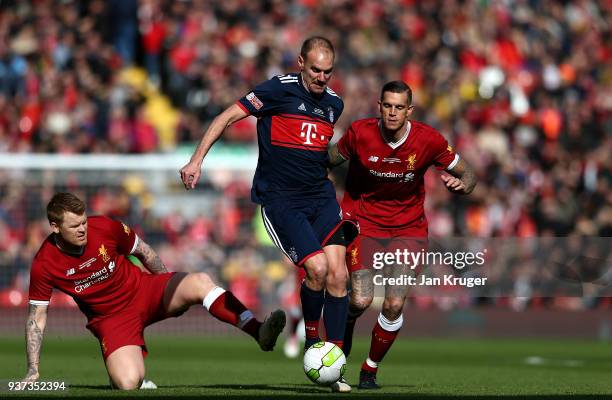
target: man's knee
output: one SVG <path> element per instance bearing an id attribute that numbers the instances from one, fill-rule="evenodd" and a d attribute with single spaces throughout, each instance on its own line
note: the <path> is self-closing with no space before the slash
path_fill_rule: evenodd
<path id="1" fill-rule="evenodd" d="M 360 311 L 362 312 L 366 310 L 371 304 L 373 300 L 373 296 L 363 296 L 354 294 L 354 292 L 351 292 L 350 301 L 350 307 L 356 311 Z"/>
<path id="2" fill-rule="evenodd" d="M 340 266 L 336 266 L 336 268 L 330 268 L 327 275 L 326 280 L 326 287 L 333 290 L 345 292 L 348 281 L 348 272 L 344 266 L 345 265 Z"/>
<path id="3" fill-rule="evenodd" d="M 194 279 L 200 287 L 208 292 L 209 291 L 216 286 L 215 284 L 207 273 L 203 272 L 199 272 L 195 273 L 192 273 Z"/>
<path id="4" fill-rule="evenodd" d="M 203 272 L 198 272 L 189 274 L 189 277 L 191 282 L 190 289 L 191 295 L 186 297 L 192 301 L 189 302 L 198 303 L 202 302 L 205 297 L 210 291 L 216 287 L 215 283 L 212 280 L 208 274 Z"/>
<path id="5" fill-rule="evenodd" d="M 130 370 L 122 371 L 121 373 L 111 377 L 113 388 L 121 390 L 132 390 L 140 388 L 140 384 L 141 385 L 144 378 L 144 374 L 142 374 L 138 371 L 134 369 L 135 370 Z"/>
<path id="6" fill-rule="evenodd" d="M 141 347 L 136 345 L 127 345 L 119 348 L 111 353 L 105 361 L 107 370 L 112 384 L 114 388 L 124 390 L 131 390 L 139 388 L 145 373 L 144 362 Z"/>
<path id="7" fill-rule="evenodd" d="M 324 288 L 328 272 L 328 265 L 327 260 L 324 254 L 319 254 L 314 256 L 307 260 L 304 266 L 306 270 L 307 275 L 307 279 L 312 285 L 313 283 L 316 287 L 312 289 L 320 290 Z"/>
<path id="8" fill-rule="evenodd" d="M 386 298 L 383 304 L 383 315 L 390 320 L 394 320 L 398 318 L 402 314 L 405 298 L 397 298 Z"/>

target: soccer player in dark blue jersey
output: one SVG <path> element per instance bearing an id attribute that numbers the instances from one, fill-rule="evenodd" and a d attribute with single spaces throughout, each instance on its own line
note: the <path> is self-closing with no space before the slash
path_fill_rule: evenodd
<path id="1" fill-rule="evenodd" d="M 327 176 L 328 145 L 333 135 L 333 127 L 343 111 L 343 101 L 328 85 L 334 66 L 335 53 L 331 41 L 322 37 L 311 37 L 304 42 L 298 59 L 299 73 L 276 76 L 262 83 L 215 118 L 205 133 L 190 160 L 179 172 L 187 190 L 194 188 L 200 176 L 202 162 L 211 147 L 229 125 L 250 115 L 258 118 L 257 127 L 259 157 L 252 188 L 252 200 L 262 205 L 262 217 L 268 233 L 276 245 L 296 266 L 305 268 L 306 274 L 300 293 L 306 329 L 306 348 L 320 340 L 318 325 L 322 313 L 328 340 L 342 346 L 348 306 L 347 286 L 348 274 L 345 262 L 346 245 L 354 239 L 358 230 L 350 221 L 343 221 L 333 185 Z M 341 381 L 331 387 L 335 391 L 350 391 L 350 387 Z"/>

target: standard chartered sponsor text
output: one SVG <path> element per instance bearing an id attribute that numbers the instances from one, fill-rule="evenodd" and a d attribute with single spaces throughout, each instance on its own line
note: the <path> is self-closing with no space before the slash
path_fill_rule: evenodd
<path id="1" fill-rule="evenodd" d="M 73 282 L 75 283 L 75 292 L 79 293 L 94 284 L 103 280 L 107 279 L 109 276 L 109 272 L 106 266 L 100 270 L 93 273 L 88 277 L 84 279 Z"/>

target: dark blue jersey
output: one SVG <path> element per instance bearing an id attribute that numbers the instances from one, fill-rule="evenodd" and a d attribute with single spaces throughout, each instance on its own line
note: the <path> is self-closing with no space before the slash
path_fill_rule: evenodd
<path id="1" fill-rule="evenodd" d="M 319 96 L 310 93 L 303 85 L 300 73 L 277 76 L 259 85 L 236 103 L 245 111 L 258 118 L 257 128 L 259 151 L 258 163 L 253 182 L 252 199 L 255 203 L 265 204 L 275 200 L 298 198 L 322 198 L 335 197 L 335 191 L 332 184 L 327 177 L 328 144 L 333 135 L 333 126 L 340 116 L 344 107 L 342 99 L 329 88 Z"/>

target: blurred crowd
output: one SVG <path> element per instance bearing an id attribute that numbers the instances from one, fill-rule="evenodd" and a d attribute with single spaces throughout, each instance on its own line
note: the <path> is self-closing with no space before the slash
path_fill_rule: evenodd
<path id="1" fill-rule="evenodd" d="M 415 117 L 437 128 L 478 171 L 480 184 L 470 197 L 453 197 L 445 190 L 436 173 L 427 174 L 427 212 L 432 236 L 524 237 L 581 235 L 610 237 L 612 230 L 612 9 L 608 0 L 542 1 L 517 0 L 483 1 L 348 0 L 186 1 L 126 0 L 60 1 L 0 1 L 0 152 L 45 153 L 137 153 L 170 152 L 193 146 L 213 117 L 259 82 L 277 74 L 295 71 L 297 54 L 302 41 L 313 33 L 329 37 L 336 46 L 337 62 L 330 86 L 345 99 L 345 110 L 336 127 L 336 139 L 353 120 L 376 115 L 380 88 L 387 80 L 404 79 L 414 90 Z M 157 235 L 161 253 L 195 260 L 194 268 L 204 256 L 220 271 L 236 256 L 258 261 L 256 246 L 248 240 L 255 208 L 248 200 L 248 188 L 216 187 L 219 213 L 189 220 L 178 213 L 159 219 L 136 214 L 146 234 Z M 13 252 L 24 261 L 16 264 L 6 249 L 12 238 L 18 247 L 41 239 L 27 231 L 30 221 L 40 221 L 42 206 L 56 186 L 41 190 L 32 210 L 18 207 L 32 194 L 9 184 L 12 178 L 7 174 L 0 183 L 0 262 L 28 269 L 28 257 Z M 255 146 L 255 119 L 249 118 L 231 126 L 220 141 L 239 146 Z M 186 232 L 208 238 L 206 255 L 188 253 L 173 240 Z M 219 219 L 245 234 L 215 238 Z M 131 208 L 145 202 L 140 195 L 129 195 Z M 342 169 L 333 177 L 341 195 L 343 179 Z"/>

